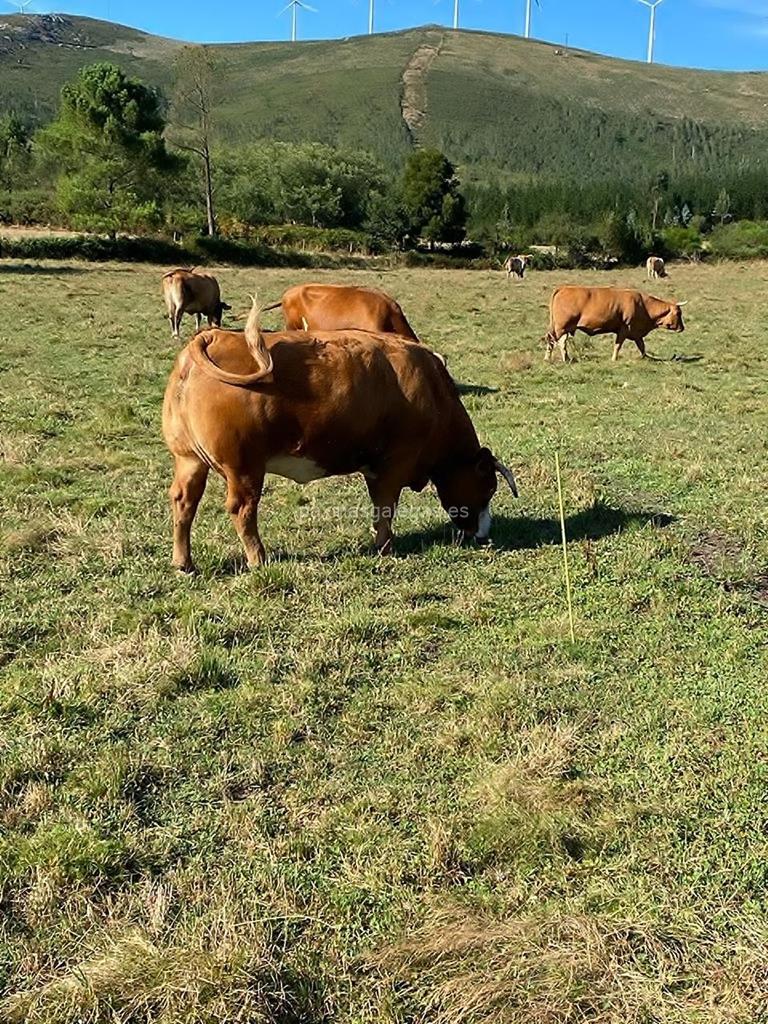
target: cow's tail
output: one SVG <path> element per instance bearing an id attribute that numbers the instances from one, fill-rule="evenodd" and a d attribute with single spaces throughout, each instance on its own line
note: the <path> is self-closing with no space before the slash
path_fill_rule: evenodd
<path id="1" fill-rule="evenodd" d="M 260 329 L 260 316 L 261 310 L 253 297 L 251 307 L 244 333 L 249 352 L 259 368 L 256 372 L 249 374 L 238 374 L 223 370 L 212 361 L 207 350 L 213 337 L 211 332 L 204 332 L 195 336 L 188 346 L 188 351 L 193 362 L 206 374 L 224 383 L 236 386 L 247 387 L 263 381 L 273 373 L 273 360 Z"/>
<path id="2" fill-rule="evenodd" d="M 282 300 L 266 305 L 262 306 L 259 311 L 263 312 L 270 311 L 279 308 L 282 304 Z"/>

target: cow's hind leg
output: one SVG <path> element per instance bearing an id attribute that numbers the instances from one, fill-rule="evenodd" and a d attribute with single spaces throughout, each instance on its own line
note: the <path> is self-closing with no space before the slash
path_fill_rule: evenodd
<path id="1" fill-rule="evenodd" d="M 560 338 L 559 343 L 562 361 L 564 363 L 568 362 L 570 358 L 568 351 L 568 345 L 569 339 L 573 337 L 570 333 L 566 333 Z"/>
<path id="2" fill-rule="evenodd" d="M 173 327 L 173 334 L 176 339 L 180 339 L 180 331 L 183 314 L 183 310 L 179 308 L 174 312 Z"/>
<path id="3" fill-rule="evenodd" d="M 175 475 L 169 491 L 173 521 L 173 565 L 182 572 L 194 572 L 194 566 L 191 555 L 191 527 L 206 485 L 209 467 L 194 456 L 177 456 L 175 460 Z"/>
<path id="4" fill-rule="evenodd" d="M 173 307 L 169 312 L 169 318 L 168 316 L 173 338 L 178 339 L 179 337 L 179 328 L 181 317 L 179 311 Z"/>
<path id="5" fill-rule="evenodd" d="M 250 568 L 262 565 L 266 562 L 265 550 L 258 531 L 258 507 L 262 492 L 265 471 L 228 476 L 226 505 L 245 551 L 247 563 Z"/>
<path id="6" fill-rule="evenodd" d="M 625 340 L 625 336 L 621 333 L 617 333 L 613 348 L 612 361 L 617 361 L 621 349 Z"/>
<path id="7" fill-rule="evenodd" d="M 373 521 L 374 545 L 380 554 L 391 554 L 393 547 L 393 538 L 392 525 L 403 485 L 386 475 L 379 477 L 367 477 L 366 481 L 373 506 Z"/>

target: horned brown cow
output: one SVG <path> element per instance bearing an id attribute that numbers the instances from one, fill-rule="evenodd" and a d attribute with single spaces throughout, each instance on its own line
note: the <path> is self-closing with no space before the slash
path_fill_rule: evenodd
<path id="1" fill-rule="evenodd" d="M 577 330 L 591 336 L 614 333 L 616 337 L 612 357 L 615 361 L 624 342 L 628 339 L 634 341 L 642 356 L 646 355 L 644 338 L 657 327 L 681 333 L 684 329 L 681 307 L 686 304 L 661 300 L 636 290 L 599 287 L 563 286 L 554 292 L 551 299 L 549 331 L 545 337 L 546 347 L 545 359 L 550 360 L 555 343 L 560 343 L 563 361 L 568 360 L 567 343 Z"/>
<path id="2" fill-rule="evenodd" d="M 392 334 L 417 342 L 418 338 L 408 322 L 399 304 L 391 297 L 379 289 L 357 286 L 310 283 L 289 288 L 283 295 L 280 302 L 263 308 L 267 310 L 281 306 L 286 330 L 322 330 L 331 331 L 353 329 Z"/>
<path id="3" fill-rule="evenodd" d="M 232 308 L 221 300 L 219 285 L 215 277 L 207 273 L 178 268 L 165 274 L 162 279 L 162 289 L 173 337 L 179 337 L 182 316 L 185 312 L 196 316 L 196 328 L 200 330 L 202 314 L 207 317 L 209 326 L 221 326 L 223 311 Z"/>
<path id="4" fill-rule="evenodd" d="M 374 508 L 375 545 L 382 553 L 392 549 L 392 521 L 402 489 L 422 490 L 431 480 L 454 525 L 467 537 L 487 538 L 490 522 L 489 503 L 496 489 L 496 471 L 502 474 L 516 494 L 514 477 L 479 441 L 447 370 L 424 347 L 392 336 L 358 331 L 261 333 L 254 305 L 244 333 L 216 330 L 201 332 L 179 353 L 166 390 L 163 414 L 163 434 L 176 463 L 170 494 L 174 521 L 173 564 L 183 571 L 193 570 L 189 532 L 211 468 L 226 479 L 227 505 L 251 566 L 264 563 L 265 555 L 256 520 L 266 472 L 304 483 L 326 476 L 363 473 Z"/>

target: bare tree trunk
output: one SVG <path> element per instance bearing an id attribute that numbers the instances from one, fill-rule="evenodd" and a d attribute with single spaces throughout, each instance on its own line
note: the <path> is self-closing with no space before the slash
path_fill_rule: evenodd
<path id="1" fill-rule="evenodd" d="M 208 234 L 212 237 L 217 234 L 213 193 L 213 187 L 210 154 L 206 138 L 204 146 L 204 153 L 203 157 L 205 189 L 206 207 Z"/>

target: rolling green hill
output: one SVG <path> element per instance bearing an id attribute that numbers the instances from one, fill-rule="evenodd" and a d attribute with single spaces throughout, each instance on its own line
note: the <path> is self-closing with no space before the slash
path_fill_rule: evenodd
<path id="1" fill-rule="evenodd" d="M 661 168 L 680 171 L 762 167 L 768 147 L 768 74 L 709 72 L 633 63 L 508 36 L 427 27 L 395 33 L 319 42 L 215 45 L 222 67 L 218 128 L 222 139 L 236 144 L 268 135 L 285 140 L 313 139 L 373 151 L 390 164 L 398 163 L 412 144 L 437 144 L 462 168 L 465 177 L 513 179 L 517 176 L 632 177 Z M 162 88 L 169 85 L 173 57 L 181 43 L 105 22 L 75 16 L 6 16 L 0 23 L 0 111 L 10 109 L 42 122 L 53 114 L 61 85 L 85 63 L 108 58 L 144 80 Z"/>

